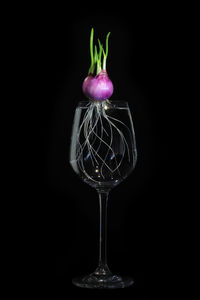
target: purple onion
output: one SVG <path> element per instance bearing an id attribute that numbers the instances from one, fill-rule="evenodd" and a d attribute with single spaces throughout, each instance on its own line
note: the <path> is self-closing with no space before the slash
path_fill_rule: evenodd
<path id="1" fill-rule="evenodd" d="M 94 77 L 91 75 L 90 75 L 84 80 L 82 88 L 83 92 L 89 99 L 99 101 L 103 101 L 109 98 L 110 98 L 113 93 L 113 89 L 114 90 L 112 82 L 109 77 L 106 71 L 102 69 L 98 75 Z"/>
<path id="2" fill-rule="evenodd" d="M 109 99 L 113 93 L 113 86 L 112 82 L 108 76 L 106 69 L 106 62 L 108 54 L 108 40 L 109 38 L 110 32 L 107 34 L 106 39 L 106 50 L 104 51 L 103 47 L 99 39 L 98 38 L 99 47 L 99 52 L 95 44 L 95 49 L 93 49 L 93 39 L 94 31 L 92 27 L 91 31 L 90 40 L 90 46 L 91 64 L 88 73 L 89 74 L 85 79 L 82 85 L 82 90 L 86 97 L 87 97 L 91 100 L 98 101 L 103 101 Z M 93 75 L 95 70 L 96 70 L 96 76 Z M 101 58 L 103 53 L 103 62 L 102 62 Z M 102 63 L 103 63 L 103 67 L 102 68 Z"/>

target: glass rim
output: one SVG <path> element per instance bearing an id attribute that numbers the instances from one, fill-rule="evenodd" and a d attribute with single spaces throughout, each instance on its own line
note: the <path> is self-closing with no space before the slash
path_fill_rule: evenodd
<path id="1" fill-rule="evenodd" d="M 119 100 L 109 100 L 109 101 L 112 105 L 116 105 L 119 108 L 129 108 L 129 105 L 127 101 Z M 89 103 L 93 101 L 90 100 L 82 100 L 78 102 L 78 107 L 82 107 L 86 108 L 84 107 L 88 106 Z M 99 102 L 101 103 L 104 101 Z"/>

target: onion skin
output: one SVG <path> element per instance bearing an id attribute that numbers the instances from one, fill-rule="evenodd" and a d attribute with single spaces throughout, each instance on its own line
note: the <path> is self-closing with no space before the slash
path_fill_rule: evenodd
<path id="1" fill-rule="evenodd" d="M 91 75 L 87 76 L 84 81 L 82 87 L 83 92 L 89 99 L 97 101 L 103 101 L 109 98 L 110 98 L 113 93 L 113 89 L 114 90 L 112 82 L 109 77 L 106 71 L 102 69 L 98 75 L 94 77 Z"/>
<path id="2" fill-rule="evenodd" d="M 86 92 L 87 86 L 91 80 L 92 79 L 95 77 L 90 73 L 84 80 L 82 86 L 82 90 L 85 95 L 86 95 Z"/>

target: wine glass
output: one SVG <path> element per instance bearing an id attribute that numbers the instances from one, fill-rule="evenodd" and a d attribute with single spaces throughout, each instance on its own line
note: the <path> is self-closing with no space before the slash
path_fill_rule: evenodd
<path id="1" fill-rule="evenodd" d="M 108 100 L 101 102 L 97 102 L 88 100 L 79 102 L 75 112 L 72 133 L 70 152 L 70 163 L 74 171 L 79 175 L 82 180 L 97 190 L 99 198 L 100 216 L 99 258 L 99 262 L 95 271 L 91 274 L 73 279 L 72 282 L 77 286 L 85 288 L 109 289 L 116 288 L 123 288 L 133 284 L 133 280 L 127 277 L 123 277 L 112 273 L 107 264 L 107 251 L 106 247 L 107 241 L 107 211 L 108 197 L 110 190 L 116 186 L 126 178 L 133 170 L 135 166 L 137 158 L 137 154 L 135 136 L 131 113 L 127 102 L 121 101 L 112 101 Z"/>

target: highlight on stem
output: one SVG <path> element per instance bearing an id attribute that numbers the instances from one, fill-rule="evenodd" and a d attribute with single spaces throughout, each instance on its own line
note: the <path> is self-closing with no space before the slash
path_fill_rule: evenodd
<path id="1" fill-rule="evenodd" d="M 102 44 L 98 38 L 98 48 L 97 46 L 93 44 L 94 38 L 94 30 L 92 27 L 90 37 L 90 56 L 91 62 L 87 77 L 85 79 L 83 83 L 82 88 L 83 92 L 88 99 L 95 101 L 104 101 L 109 99 L 113 93 L 114 87 L 113 89 L 113 84 L 109 77 L 107 73 L 106 66 L 107 59 L 108 55 L 108 42 L 110 34 L 110 32 L 107 34 L 106 39 L 106 46 L 105 51 Z"/>

